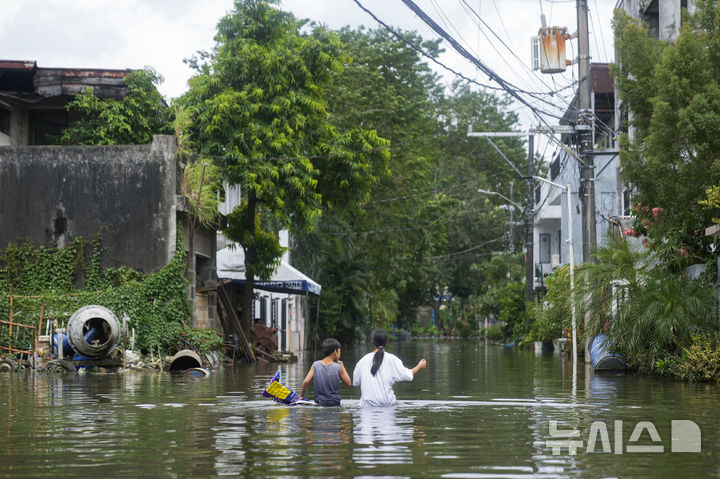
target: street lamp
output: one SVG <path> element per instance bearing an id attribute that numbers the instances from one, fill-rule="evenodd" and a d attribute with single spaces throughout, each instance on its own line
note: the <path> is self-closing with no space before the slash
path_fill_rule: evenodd
<path id="1" fill-rule="evenodd" d="M 515 202 L 511 200 L 502 194 L 498 192 L 481 189 L 478 189 L 477 192 L 486 194 L 495 195 L 499 196 L 519 210 L 523 210 L 524 209 L 522 206 Z"/>
<path id="2" fill-rule="evenodd" d="M 572 313 L 571 317 L 572 333 L 573 363 L 573 377 L 575 377 L 575 370 L 577 363 L 577 329 L 576 314 L 574 298 L 574 256 L 573 233 L 571 206 L 571 189 L 570 184 L 562 185 L 538 176 L 532 176 L 532 178 L 558 188 L 566 190 L 567 199 L 567 209 L 568 237 L 570 273 L 571 309 Z"/>
<path id="3" fill-rule="evenodd" d="M 522 207 L 522 206 L 498 192 L 481 189 L 478 189 L 477 192 L 491 195 L 495 195 L 499 196 L 510 204 L 504 205 L 500 205 L 499 208 L 504 209 L 510 210 L 509 234 L 509 245 L 511 253 L 515 253 L 514 240 L 513 228 L 517 223 L 513 221 L 513 214 L 512 207 L 522 212 L 525 208 Z M 512 185 L 511 190 L 512 192 Z"/>

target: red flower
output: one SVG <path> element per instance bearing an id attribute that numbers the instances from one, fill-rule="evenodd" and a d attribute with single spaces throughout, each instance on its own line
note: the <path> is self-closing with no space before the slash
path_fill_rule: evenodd
<path id="1" fill-rule="evenodd" d="M 689 255 L 689 251 L 684 247 L 681 247 L 680 250 L 680 254 L 683 256 L 687 256 Z"/>
<path id="2" fill-rule="evenodd" d="M 656 217 L 660 214 L 659 213 L 663 212 L 663 209 L 659 207 L 656 207 L 652 209 L 652 214 L 653 218 L 658 218 Z"/>

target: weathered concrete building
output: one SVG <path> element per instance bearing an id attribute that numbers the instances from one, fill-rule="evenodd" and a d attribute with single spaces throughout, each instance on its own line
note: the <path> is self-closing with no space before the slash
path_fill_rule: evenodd
<path id="1" fill-rule="evenodd" d="M 98 146 L 46 146 L 77 118 L 64 108 L 70 100 L 85 88 L 90 87 L 99 98 L 121 98 L 127 94 L 124 78 L 131 70 L 40 68 L 34 62 L 0 60 L 0 225 L 0 250 L 14 242 L 28 242 L 37 245 L 62 247 L 78 237 L 89 239 L 101 233 L 105 250 L 103 265 L 107 267 L 127 266 L 147 273 L 156 272 L 168 263 L 175 252 L 178 228 L 182 228 L 185 239 L 189 237 L 187 201 L 179 194 L 180 171 L 176 156 L 176 141 L 173 136 L 157 135 L 150 145 Z M 215 283 L 215 232 L 197 226 L 194 243 L 196 290 Z M 194 324 L 199 327 L 217 327 L 215 292 L 195 294 Z"/>
<path id="2" fill-rule="evenodd" d="M 52 137 L 60 134 L 64 128 L 77 119 L 77 113 L 66 111 L 65 105 L 85 88 L 92 87 L 95 95 L 101 98 L 121 98 L 128 93 L 124 80 L 131 70 L 84 69 L 68 68 L 41 68 L 33 61 L 0 60 L 0 146 L 50 145 Z"/>
<path id="3" fill-rule="evenodd" d="M 102 235 L 104 248 L 103 265 L 107 267 L 127 266 L 148 273 L 156 272 L 170 261 L 175 251 L 178 227 L 184 228 L 185 239 L 188 235 L 186 203 L 178 194 L 178 166 L 175 154 L 176 144 L 174 136 L 156 135 L 151 145 L 96 146 L 38 146 L 0 147 L 0 235 L 0 250 L 14 242 L 28 242 L 37 245 L 62 247 L 78 237 L 91 239 L 98 234 Z M 198 227 L 194 243 L 198 288 L 215 282 L 215 232 Z M 214 292 L 197 295 L 195 321 L 198 326 L 215 327 L 215 304 Z"/>
<path id="4" fill-rule="evenodd" d="M 91 238 L 101 232 L 107 249 L 106 266 L 126 265 L 148 272 L 160 270 L 171 258 L 175 248 L 176 230 L 176 192 L 175 139 L 170 136 L 156 136 L 153 145 L 105 146 L 46 146 L 0 147 L 0 221 L 4 226 L 0 231 L 0 249 L 12 242 L 28 241 L 34 244 L 62 247 L 77 237 Z"/>

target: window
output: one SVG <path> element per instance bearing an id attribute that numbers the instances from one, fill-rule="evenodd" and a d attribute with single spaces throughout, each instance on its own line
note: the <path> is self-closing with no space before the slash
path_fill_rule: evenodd
<path id="1" fill-rule="evenodd" d="M 551 247 L 551 235 L 548 233 L 540 233 L 539 236 L 539 263 L 550 263 L 551 259 L 551 253 L 550 255 Z"/>
<path id="2" fill-rule="evenodd" d="M 622 199 L 622 206 L 623 216 L 631 216 L 631 204 L 630 193 L 629 189 L 625 188 L 624 190 L 623 188 Z"/>
<path id="3" fill-rule="evenodd" d="M 280 328 L 282 333 L 281 336 L 281 341 L 280 348 L 283 350 L 287 350 L 288 346 L 287 345 L 287 304 L 288 300 L 284 298 L 281 302 L 281 326 Z"/>
<path id="4" fill-rule="evenodd" d="M 560 154 L 558 154 L 554 160 L 550 165 L 551 180 L 555 180 L 558 176 L 560 172 Z"/>
<path id="5" fill-rule="evenodd" d="M 278 299 L 271 299 L 271 326 L 277 328 L 278 326 L 279 312 L 278 303 Z"/>

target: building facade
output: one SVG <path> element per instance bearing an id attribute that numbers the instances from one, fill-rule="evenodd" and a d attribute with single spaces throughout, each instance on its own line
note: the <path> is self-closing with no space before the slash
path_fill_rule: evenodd
<path id="1" fill-rule="evenodd" d="M 593 135 L 595 166 L 595 198 L 597 245 L 604 245 L 609 231 L 622 232 L 631 222 L 631 191 L 621 181 L 618 138 L 623 133 L 633 134 L 632 128 L 628 126 L 628 119 L 633 116 L 622 103 L 614 87 L 608 64 L 592 63 L 591 68 L 591 104 L 594 116 Z M 536 201 L 534 242 L 535 274 L 535 290 L 543 291 L 545 278 L 558 266 L 569 263 L 567 204 L 565 191 L 542 182 L 536 191 Z M 667 41 L 675 41 L 681 25 L 683 8 L 692 13 L 695 9 L 695 0 L 619 0 L 615 8 L 623 10 L 632 16 L 645 22 L 655 37 Z M 571 184 L 571 210 L 575 256 L 575 264 L 582 264 L 582 237 L 579 165 L 573 157 L 561 149 L 550 161 L 547 179 L 563 185 Z M 572 107 L 563 117 L 561 124 L 571 125 L 576 121 L 577 109 Z M 563 135 L 562 142 L 577 151 L 574 135 Z"/>

